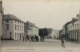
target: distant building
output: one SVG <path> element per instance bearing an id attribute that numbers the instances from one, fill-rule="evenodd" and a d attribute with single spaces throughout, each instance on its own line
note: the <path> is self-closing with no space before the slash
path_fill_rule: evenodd
<path id="1" fill-rule="evenodd" d="M 60 31 L 56 30 L 50 28 L 47 28 L 48 32 L 48 35 L 45 37 L 49 38 L 53 38 L 54 39 L 55 38 L 59 38 L 59 32 Z"/>
<path id="2" fill-rule="evenodd" d="M 30 30 L 28 30 L 28 35 L 31 36 L 39 36 L 39 29 L 35 24 L 28 21 L 27 22 L 28 28 L 30 28 Z"/>
<path id="3" fill-rule="evenodd" d="M 59 30 L 55 30 L 53 29 L 51 34 L 52 38 L 57 38 L 58 40 L 59 36 Z"/>
<path id="4" fill-rule="evenodd" d="M 23 39 L 24 31 L 24 22 L 23 21 L 19 19 L 15 16 L 11 14 L 6 14 L 8 15 L 4 15 L 3 18 L 3 30 L 2 39 L 8 39 L 19 40 Z"/>

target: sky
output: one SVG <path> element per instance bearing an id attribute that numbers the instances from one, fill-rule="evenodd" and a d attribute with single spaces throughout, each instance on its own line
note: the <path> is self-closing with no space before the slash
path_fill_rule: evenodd
<path id="1" fill-rule="evenodd" d="M 16 16 L 25 22 L 28 21 L 32 22 L 33 23 L 40 28 L 44 28 L 45 27 L 54 29 L 58 30 L 62 29 L 62 28 L 66 22 L 70 21 L 70 19 L 71 21 L 73 17 L 74 19 L 79 12 L 80 8 L 80 2 L 78 1 L 73 2 L 75 1 L 54 1 L 50 0 L 38 1 L 27 1 L 29 0 L 21 1 L 16 0 L 18 1 L 12 1 L 8 0 L 10 1 L 3 0 L 3 2 L 4 14 L 12 14 Z"/>

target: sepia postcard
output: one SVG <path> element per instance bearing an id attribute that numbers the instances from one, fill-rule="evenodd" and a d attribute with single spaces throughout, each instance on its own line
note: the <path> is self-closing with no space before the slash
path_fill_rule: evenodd
<path id="1" fill-rule="evenodd" d="M 1 0 L 0 3 L 0 41 L 1 39 L 0 44 L 0 52 L 80 52 L 80 1 L 78 0 Z"/>

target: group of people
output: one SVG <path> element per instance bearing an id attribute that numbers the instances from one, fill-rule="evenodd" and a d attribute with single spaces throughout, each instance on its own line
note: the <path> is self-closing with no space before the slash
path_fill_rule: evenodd
<path id="1" fill-rule="evenodd" d="M 28 41 L 37 42 L 41 40 L 39 40 L 40 38 L 39 37 L 35 35 L 31 36 L 26 35 L 26 36 L 23 37 L 23 41 Z M 62 36 L 61 41 L 61 46 L 64 47 L 65 47 L 65 40 Z"/>
<path id="2" fill-rule="evenodd" d="M 27 41 L 38 42 L 39 41 L 39 37 L 35 35 L 31 36 L 26 35 L 26 36 L 23 37 L 23 41 Z"/>
<path id="3" fill-rule="evenodd" d="M 38 36 L 34 35 L 36 36 L 31 36 L 31 41 L 39 41 L 39 40 Z"/>

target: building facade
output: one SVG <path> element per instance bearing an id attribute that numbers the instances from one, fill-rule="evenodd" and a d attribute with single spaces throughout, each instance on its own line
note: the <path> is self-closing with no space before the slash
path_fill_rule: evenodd
<path id="1" fill-rule="evenodd" d="M 55 38 L 57 38 L 58 40 L 59 36 L 59 30 L 56 30 L 52 29 L 51 37 L 54 39 Z"/>
<path id="2" fill-rule="evenodd" d="M 39 29 L 34 23 L 28 22 L 27 21 L 28 28 L 31 30 L 28 30 L 28 35 L 31 36 L 39 36 Z"/>
<path id="3" fill-rule="evenodd" d="M 30 30 L 31 30 L 27 24 L 28 23 L 24 23 L 24 34 L 26 35 L 30 35 L 28 34 Z"/>
<path id="4" fill-rule="evenodd" d="M 70 23 L 69 25 L 68 23 L 68 32 L 67 30 L 68 35 L 68 39 L 73 40 L 79 41 L 78 40 L 79 31 L 78 27 L 79 23 L 78 19 L 73 19 Z"/>
<path id="5" fill-rule="evenodd" d="M 2 39 L 7 39 L 18 40 L 22 40 L 24 35 L 24 22 L 23 21 L 19 19 L 15 16 L 11 14 L 6 14 L 8 15 L 4 15 L 3 18 L 3 30 Z"/>
<path id="6" fill-rule="evenodd" d="M 52 28 L 47 28 L 48 32 L 48 35 L 45 37 L 49 38 L 53 38 L 51 39 L 58 38 L 59 38 L 59 30 L 51 29 Z"/>
<path id="7" fill-rule="evenodd" d="M 78 41 L 79 36 L 78 38 L 79 34 L 79 21 L 76 17 L 75 20 L 73 17 L 73 19 L 65 24 L 61 33 L 65 34 L 64 35 L 64 38 L 68 40 L 74 41 Z"/>

